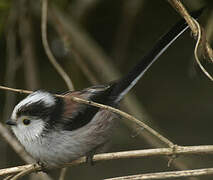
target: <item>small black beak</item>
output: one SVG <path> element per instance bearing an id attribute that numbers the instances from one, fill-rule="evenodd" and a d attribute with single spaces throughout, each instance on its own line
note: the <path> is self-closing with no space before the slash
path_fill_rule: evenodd
<path id="1" fill-rule="evenodd" d="M 12 126 L 18 125 L 17 124 L 17 123 L 11 119 L 10 119 L 6 121 L 6 124 Z"/>

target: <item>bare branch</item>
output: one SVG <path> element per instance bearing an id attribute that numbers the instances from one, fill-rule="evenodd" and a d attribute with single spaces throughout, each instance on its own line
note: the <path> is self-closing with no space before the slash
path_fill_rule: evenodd
<path id="1" fill-rule="evenodd" d="M 213 173 L 213 168 L 207 168 L 205 169 L 188 170 L 180 171 L 163 172 L 157 173 L 152 173 L 136 175 L 128 176 L 119 177 L 104 179 L 107 180 L 141 180 L 146 180 L 163 179 L 175 178 L 188 177 L 193 177 L 197 176 L 212 175 Z"/>
<path id="2" fill-rule="evenodd" d="M 200 62 L 199 58 L 198 57 L 198 48 L 200 48 L 201 49 L 204 56 L 204 57 L 209 58 L 213 63 L 213 51 L 210 46 L 206 39 L 206 37 L 205 33 L 202 33 L 202 29 L 200 25 L 196 20 L 192 18 L 183 5 L 179 0 L 168 0 L 169 3 L 179 12 L 181 16 L 183 16 L 186 21 L 191 29 L 194 35 L 197 39 L 197 41 L 194 52 L 195 57 L 196 61 L 200 68 L 207 77 L 212 81 L 213 81 L 213 79 L 212 77 L 206 70 Z"/>
<path id="3" fill-rule="evenodd" d="M 0 86 L 0 89 L 8 91 L 10 91 L 22 94 L 31 94 L 32 92 L 33 91 L 19 89 L 11 88 L 3 86 Z"/>
<path id="4" fill-rule="evenodd" d="M 44 48 L 49 60 L 61 76 L 66 83 L 67 87 L 71 90 L 75 89 L 74 88 L 73 84 L 71 80 L 64 70 L 62 68 L 57 62 L 52 53 L 49 47 L 47 39 L 47 16 L 48 4 L 48 0 L 42 0 L 42 12 L 41 25 L 42 37 L 42 41 Z"/>
<path id="5" fill-rule="evenodd" d="M 88 66 L 83 60 L 79 52 L 74 49 L 71 44 L 72 44 L 70 37 L 65 31 L 63 27 L 63 25 L 59 19 L 51 10 L 51 7 L 49 13 L 51 14 L 50 19 L 55 28 L 59 34 L 62 40 L 67 51 L 69 56 L 73 56 L 75 58 L 73 58 L 78 66 L 91 83 L 96 84 L 98 83 L 97 76 L 95 76 L 93 72 L 90 70 L 89 70 Z"/>
<path id="6" fill-rule="evenodd" d="M 12 180 L 16 180 L 26 175 L 32 173 L 30 172 L 34 172 L 34 166 L 30 167 L 20 172 L 12 178 L 10 179 Z"/>
<path id="7" fill-rule="evenodd" d="M 140 150 L 128 151 L 109 153 L 98 154 L 93 157 L 94 162 L 104 161 L 121 159 L 136 158 L 148 157 L 153 156 L 164 156 L 181 155 L 196 154 L 194 155 L 211 154 L 213 153 L 213 145 L 207 145 L 205 146 L 175 146 L 175 148 L 162 148 L 154 149 Z M 32 172 L 38 171 L 42 171 L 42 167 L 40 165 L 36 164 L 29 164 L 27 165 L 21 166 L 3 169 L 0 170 L 0 176 L 5 175 L 17 173 L 30 169 L 33 169 Z M 59 168 L 68 167 L 82 164 L 86 162 L 86 157 L 83 157 L 73 161 L 71 163 L 67 163 L 59 167 L 56 168 Z"/>
<path id="8" fill-rule="evenodd" d="M 1 169 L 0 172 L 0 176 L 1 176 L 9 174 L 13 174 L 21 172 L 33 167 L 34 167 L 35 172 L 37 169 L 41 169 L 41 167 L 37 168 L 35 167 L 38 167 L 33 164 L 29 164 L 27 165 L 20 166 L 9 168 Z"/>
<path id="9" fill-rule="evenodd" d="M 196 24 L 198 31 L 197 40 L 196 45 L 194 50 L 194 54 L 196 61 L 200 68 L 207 77 L 212 81 L 213 81 L 213 77 L 208 73 L 201 63 L 198 57 L 198 49 L 201 44 L 202 40 L 202 31 L 200 26 L 198 22 L 194 19 L 193 19 L 195 24 Z"/>
<path id="10" fill-rule="evenodd" d="M 10 175 L 6 177 L 2 180 L 10 180 L 13 176 L 14 175 Z"/>
<path id="11" fill-rule="evenodd" d="M 186 21 L 191 29 L 195 37 L 199 36 L 198 35 L 199 30 L 198 27 L 193 19 L 187 11 L 183 5 L 180 1 L 181 0 L 167 0 L 178 12 Z M 203 46 L 205 50 L 204 52 L 203 50 L 203 55 L 207 58 L 211 60 L 213 63 L 213 51 L 206 39 L 205 35 L 204 33 L 202 39 L 204 39 L 205 40 L 203 44 Z"/>
<path id="12" fill-rule="evenodd" d="M 68 169 L 66 168 L 62 168 L 60 173 L 59 180 L 64 180 L 65 178 L 66 173 Z"/>

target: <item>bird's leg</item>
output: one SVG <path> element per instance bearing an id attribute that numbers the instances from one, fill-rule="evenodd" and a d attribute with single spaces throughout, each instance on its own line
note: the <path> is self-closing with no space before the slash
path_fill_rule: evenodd
<path id="1" fill-rule="evenodd" d="M 97 148 L 95 148 L 93 149 L 86 154 L 86 163 L 90 164 L 92 166 L 95 164 L 93 160 L 93 158 L 96 152 Z"/>
<path id="2" fill-rule="evenodd" d="M 42 172 L 43 172 L 47 174 L 49 174 L 50 170 L 48 169 L 47 165 L 40 161 L 37 161 L 37 163 L 40 167 L 41 165 Z"/>
<path id="3" fill-rule="evenodd" d="M 106 143 L 107 142 L 103 143 L 97 146 L 87 153 L 86 154 L 86 163 L 89 163 L 92 167 L 95 163 L 93 160 L 94 155 L 98 152 L 97 151 L 101 149 Z"/>

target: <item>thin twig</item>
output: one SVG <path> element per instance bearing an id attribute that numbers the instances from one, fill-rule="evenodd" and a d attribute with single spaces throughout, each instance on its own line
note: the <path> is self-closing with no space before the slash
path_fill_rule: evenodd
<path id="1" fill-rule="evenodd" d="M 10 175 L 6 177 L 2 180 L 10 180 L 13 176 L 14 175 Z"/>
<path id="2" fill-rule="evenodd" d="M 34 171 L 40 170 L 41 172 L 41 167 L 34 166 L 36 165 L 34 164 L 28 164 L 26 165 L 13 167 L 9 168 L 1 169 L 0 172 L 0 176 L 6 175 L 9 174 L 13 174 L 21 172 L 26 170 L 27 169 L 32 168 L 30 167 L 34 167 Z"/>
<path id="3" fill-rule="evenodd" d="M 22 94 L 31 94 L 32 92 L 33 91 L 19 89 L 11 88 L 3 86 L 0 86 L 0 89 L 8 91 L 10 91 Z"/>
<path id="4" fill-rule="evenodd" d="M 60 173 L 59 180 L 64 180 L 65 178 L 66 173 L 68 169 L 66 168 L 62 168 Z"/>
<path id="5" fill-rule="evenodd" d="M 99 108 L 108 110 L 117 114 L 132 121 L 133 122 L 147 130 L 149 132 L 156 137 L 159 138 L 159 139 L 170 147 L 173 147 L 174 145 L 174 143 L 170 141 L 170 140 L 163 136 L 159 133 L 147 125 L 143 122 L 130 115 L 129 114 L 117 109 L 110 106 L 105 105 L 83 99 L 76 97 L 72 96 L 70 97 L 66 97 L 63 95 L 61 95 L 55 94 L 55 96 L 63 98 L 67 98 L 73 101 L 80 103 L 86 104 L 92 106 L 98 107 Z M 29 91 L 18 89 L 9 88 L 10 91 L 11 90 L 17 92 L 24 93 L 22 92 L 29 94 L 33 92 L 31 91 Z M 8 89 L 7 87 L 0 86 L 0 89 L 8 90 Z"/>
<path id="6" fill-rule="evenodd" d="M 181 0 L 167 0 L 178 12 L 186 21 L 187 22 L 195 37 L 197 37 L 198 33 L 199 30 L 197 25 L 196 25 L 194 20 L 193 19 L 187 11 L 186 9 L 180 1 Z M 205 46 L 205 51 L 202 52 L 205 54 L 202 54 L 213 62 L 213 51 L 206 39 L 207 38 L 203 35 L 204 36 L 203 39 L 205 40 L 203 46 L 204 48 Z"/>
<path id="7" fill-rule="evenodd" d="M 48 4 L 48 0 L 42 0 L 42 10 L 41 27 L 42 37 L 42 41 L 44 48 L 49 60 L 61 76 L 66 83 L 66 84 L 69 89 L 69 90 L 73 90 L 74 88 L 73 84 L 71 80 L 64 70 L 62 68 L 57 62 L 52 53 L 49 47 L 49 45 L 47 39 L 47 16 Z"/>
<path id="8" fill-rule="evenodd" d="M 91 71 L 88 67 L 88 66 L 82 58 L 79 52 L 71 45 L 72 43 L 71 39 L 70 38 L 63 27 L 63 25 L 59 19 L 52 11 L 51 6 L 49 12 L 51 14 L 50 19 L 56 30 L 59 34 L 63 42 L 65 48 L 68 52 L 68 54 L 66 55 L 72 56 L 78 66 L 82 71 L 87 78 L 92 84 L 96 84 L 98 83 L 97 76 L 94 75 L 94 72 Z"/>
<path id="9" fill-rule="evenodd" d="M 198 32 L 197 28 L 192 19 L 190 15 L 185 8 L 182 3 L 178 0 L 168 0 L 168 1 L 173 7 L 174 8 L 179 12 L 186 21 L 190 28 L 194 34 L 194 36 L 197 36 Z"/>
<path id="10" fill-rule="evenodd" d="M 108 178 L 104 180 L 146 180 L 163 179 L 177 178 L 186 177 L 193 177 L 197 176 L 212 175 L 213 173 L 213 168 L 207 168 L 203 169 L 188 170 L 180 171 L 173 171 L 167 172 L 153 173 L 141 174 L 139 175 L 125 176 L 122 177 Z"/>
<path id="11" fill-rule="evenodd" d="M 33 169 L 35 169 L 33 165 L 32 167 L 30 167 L 20 172 L 12 178 L 10 179 L 12 180 L 16 180 L 28 174 L 31 174 L 29 173 L 36 171 Z"/>
<path id="12" fill-rule="evenodd" d="M 106 153 L 94 155 L 93 161 L 95 162 L 122 159 L 137 158 L 159 156 L 164 156 L 181 155 L 185 155 L 192 154 L 196 155 L 211 154 L 213 153 L 213 145 L 207 145 L 203 146 L 176 146 L 175 149 L 171 148 L 161 148 L 151 149 L 141 150 L 127 151 L 110 153 Z M 9 168 L 1 169 L 0 172 L 0 176 L 17 173 L 21 172 L 27 169 L 34 168 L 34 171 L 42 171 L 42 167 L 40 165 L 36 164 L 29 164 L 27 165 L 20 166 Z M 86 157 L 82 157 L 78 159 L 60 166 L 61 167 L 55 167 L 58 168 L 69 167 L 78 165 L 82 164 L 86 162 Z"/>
<path id="13" fill-rule="evenodd" d="M 213 78 L 207 71 L 203 66 L 200 61 L 198 55 L 198 50 L 199 46 L 201 43 L 202 37 L 202 33 L 201 28 L 198 22 L 194 19 L 193 19 L 195 24 L 196 24 L 198 31 L 197 40 L 196 45 L 194 50 L 194 54 L 196 61 L 200 68 L 207 77 L 212 81 L 213 81 Z"/>

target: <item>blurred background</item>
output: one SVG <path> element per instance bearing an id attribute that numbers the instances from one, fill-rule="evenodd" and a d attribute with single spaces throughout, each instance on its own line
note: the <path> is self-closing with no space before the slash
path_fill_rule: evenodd
<path id="1" fill-rule="evenodd" d="M 77 90 L 96 84 L 106 83 L 124 75 L 135 64 L 139 61 L 144 54 L 150 50 L 155 42 L 173 25 L 180 19 L 180 15 L 169 5 L 167 1 L 145 0 L 52 0 L 49 4 L 48 29 L 47 34 L 50 47 L 56 59 L 72 79 L 74 85 Z M 128 112 L 157 130 L 178 145 L 204 145 L 213 144 L 213 84 L 200 70 L 196 64 L 193 53 L 195 42 L 191 35 L 190 31 L 187 31 L 159 58 L 134 88 L 122 104 L 121 109 Z M 44 51 L 41 38 L 41 5 L 40 1 L 24 0 L 0 0 L 0 85 L 30 90 L 44 89 L 54 93 L 61 93 L 68 90 L 65 83 L 50 63 Z M 161 157 L 154 157 L 109 161 L 98 163 L 94 166 L 85 165 L 69 168 L 65 179 L 90 179 L 94 180 L 119 176 L 182 169 L 189 169 L 213 167 L 213 155 L 188 155 L 178 157 L 169 168 L 167 165 L 168 159 Z M 109 152 L 164 147 L 159 141 L 144 130 L 124 119 L 120 119 L 113 136 Z M 205 30 L 208 41 L 212 46 L 213 34 L 213 2 L 209 0 L 184 0 L 184 4 L 188 11 L 192 11 L 207 6 L 199 20 Z M 21 94 L 0 90 L 0 119 L 2 123 L 9 117 L 15 104 L 26 96 Z M 0 168 L 9 167 L 26 164 L 0 135 Z M 213 66 L 210 62 L 202 61 L 206 69 L 213 74 Z M 60 170 L 50 173 L 56 180 Z M 202 180 L 213 179 L 209 176 L 197 178 Z"/>

